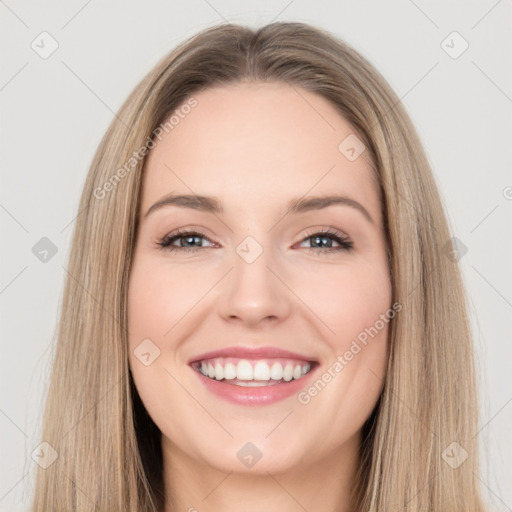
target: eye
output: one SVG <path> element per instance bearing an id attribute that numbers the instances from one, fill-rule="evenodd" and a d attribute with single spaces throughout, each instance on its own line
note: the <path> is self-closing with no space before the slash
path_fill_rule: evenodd
<path id="1" fill-rule="evenodd" d="M 209 240 L 204 233 L 198 230 L 192 231 L 185 231 L 178 230 L 178 231 L 167 235 L 157 242 L 158 246 L 170 252 L 176 251 L 195 252 L 203 248 L 201 239 Z M 175 241 L 179 241 L 179 246 L 173 245 Z"/>
<path id="2" fill-rule="evenodd" d="M 329 253 L 343 251 L 350 251 L 353 247 L 353 242 L 344 234 L 335 230 L 328 228 L 310 233 L 304 238 L 302 243 L 305 241 L 311 241 L 311 247 L 304 247 L 314 253 Z M 176 232 L 170 233 L 156 243 L 159 247 L 170 252 L 177 251 L 183 251 L 193 253 L 205 248 L 202 244 L 202 240 L 207 240 L 211 242 L 204 232 L 197 230 L 192 231 L 179 230 Z M 338 245 L 333 247 L 333 242 Z M 175 245 L 178 240 L 179 244 Z"/>
<path id="3" fill-rule="evenodd" d="M 305 241 L 310 241 L 310 247 L 306 247 L 310 252 L 317 253 L 329 253 L 343 251 L 350 251 L 353 247 L 353 243 L 345 234 L 329 228 L 322 228 L 321 231 L 310 233 L 304 238 L 302 243 Z M 338 245 L 333 247 L 333 240 Z"/>

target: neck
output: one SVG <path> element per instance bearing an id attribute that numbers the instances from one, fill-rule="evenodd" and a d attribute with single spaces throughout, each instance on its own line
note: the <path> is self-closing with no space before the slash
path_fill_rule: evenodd
<path id="1" fill-rule="evenodd" d="M 305 456 L 302 464 L 277 473 L 260 469 L 258 473 L 226 472 L 202 463 L 182 451 L 167 439 L 163 437 L 162 445 L 164 461 L 164 484 L 166 496 L 165 512 L 185 511 L 190 512 L 234 512 L 242 509 L 246 512 L 301 512 L 305 510 L 335 510 L 339 512 L 349 512 L 354 510 L 354 499 L 352 495 L 359 458 L 360 432 L 336 450 L 318 458 L 314 453 L 311 457 Z"/>

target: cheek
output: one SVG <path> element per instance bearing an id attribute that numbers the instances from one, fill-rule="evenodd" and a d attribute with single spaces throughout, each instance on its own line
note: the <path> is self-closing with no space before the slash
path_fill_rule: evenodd
<path id="1" fill-rule="evenodd" d="M 299 297 L 304 297 L 307 306 L 313 311 L 324 326 L 321 333 L 325 333 L 325 337 L 337 351 L 345 350 L 352 340 L 376 324 L 379 331 L 386 331 L 380 319 L 388 312 L 391 305 L 392 296 L 390 279 L 386 265 L 375 261 L 373 264 L 341 265 L 333 265 L 319 266 L 314 275 L 304 273 L 302 277 L 296 283 Z"/>
<path id="2" fill-rule="evenodd" d="M 311 420 L 310 429 L 316 429 L 316 417 L 328 418 L 328 422 L 335 427 L 325 436 L 326 444 L 338 444 L 341 431 L 346 438 L 358 431 L 370 415 L 377 402 L 385 376 L 387 360 L 389 323 L 396 313 L 392 308 L 392 288 L 386 265 L 374 261 L 374 265 L 330 266 L 318 270 L 308 283 L 303 282 L 301 292 L 307 299 L 307 305 L 322 320 L 316 322 L 320 329 L 323 341 L 327 347 L 323 368 L 314 382 L 299 395 L 299 401 L 309 411 L 316 410 L 305 421 Z"/>
<path id="3" fill-rule="evenodd" d="M 141 272 L 136 266 L 132 272 L 130 279 L 130 285 L 128 297 L 128 314 L 130 335 L 130 339 L 135 342 L 140 336 L 152 338 L 160 338 L 164 331 L 165 327 L 162 312 L 166 310 L 170 299 L 173 295 L 169 292 L 168 294 L 165 293 L 166 287 L 162 279 L 157 279 L 154 271 Z M 169 318 L 166 319 L 168 324 Z"/>
<path id="4" fill-rule="evenodd" d="M 167 334 L 177 320 L 174 320 L 176 310 L 179 306 L 176 290 L 179 286 L 174 279 L 172 288 L 157 264 L 149 265 L 142 258 L 135 261 L 131 271 L 128 298 L 129 361 L 133 376 L 141 397 L 149 410 L 151 398 L 150 389 L 158 389 L 158 379 L 162 377 L 162 368 L 168 366 L 169 360 L 171 336 Z"/>
<path id="5" fill-rule="evenodd" d="M 211 272 L 191 271 L 184 269 L 171 269 L 157 262 L 146 262 L 142 260 L 132 268 L 128 298 L 128 313 L 130 337 L 133 343 L 146 338 L 158 340 L 169 340 L 169 332 L 187 313 L 207 291 L 211 287 L 212 279 Z"/>
<path id="6" fill-rule="evenodd" d="M 186 410 L 181 404 L 188 404 L 188 398 L 177 382 L 182 380 L 174 364 L 176 357 L 176 350 L 172 328 L 190 307 L 191 300 L 197 301 L 197 291 L 193 292 L 194 286 L 185 286 L 188 277 L 182 273 L 165 271 L 157 262 L 149 262 L 140 257 L 132 266 L 128 296 L 129 364 L 137 391 L 148 413 L 160 429 L 165 427 L 167 436 L 173 438 L 177 436 L 179 430 L 172 412 L 175 407 Z M 183 293 L 191 297 L 183 299 Z M 149 357 L 143 356 L 149 353 Z"/>

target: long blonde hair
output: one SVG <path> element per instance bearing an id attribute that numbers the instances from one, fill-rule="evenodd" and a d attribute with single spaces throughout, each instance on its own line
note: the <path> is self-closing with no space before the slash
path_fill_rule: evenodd
<path id="1" fill-rule="evenodd" d="M 329 100 L 356 131 L 370 152 L 380 187 L 393 286 L 393 300 L 403 307 L 391 324 L 389 361 L 383 390 L 375 410 L 365 424 L 356 492 L 358 511 L 427 511 L 432 512 L 483 511 L 475 476 L 478 472 L 476 439 L 477 413 L 472 344 L 459 268 L 449 251 L 450 234 L 431 170 L 416 131 L 397 96 L 373 66 L 348 45 L 324 31 L 301 23 L 274 23 L 255 30 L 230 23 L 207 29 L 186 41 L 159 62 L 125 101 L 101 142 L 93 160 L 83 189 L 70 254 L 55 353 L 41 436 L 58 454 L 57 460 L 46 469 L 38 468 L 33 507 L 34 512 L 54 510 L 101 511 L 162 511 L 163 502 L 161 434 L 144 409 L 133 383 L 128 363 L 127 294 L 132 256 L 137 232 L 141 185 L 145 158 L 132 160 L 134 152 L 153 143 L 156 129 L 187 99 L 208 87 L 245 81 L 282 82 L 314 92 Z"/>

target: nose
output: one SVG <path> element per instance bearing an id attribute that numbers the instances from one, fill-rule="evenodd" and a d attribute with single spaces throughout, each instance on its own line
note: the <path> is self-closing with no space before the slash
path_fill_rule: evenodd
<path id="1" fill-rule="evenodd" d="M 269 323 L 275 324 L 283 322 L 290 314 L 292 306 L 292 294 L 285 285 L 286 280 L 268 253 L 265 249 L 255 261 L 249 262 L 237 254 L 234 255 L 233 263 L 234 267 L 227 277 L 224 289 L 220 295 L 218 305 L 220 314 L 225 321 L 251 327 L 255 327 Z"/>

